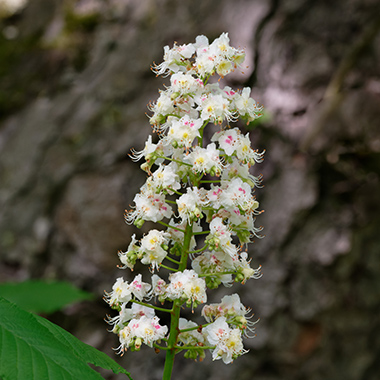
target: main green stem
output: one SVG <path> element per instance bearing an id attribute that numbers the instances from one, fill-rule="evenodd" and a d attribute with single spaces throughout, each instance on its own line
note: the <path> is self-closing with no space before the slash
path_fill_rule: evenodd
<path id="1" fill-rule="evenodd" d="M 170 333 L 168 338 L 166 356 L 164 369 L 163 376 L 162 380 L 170 380 L 174 363 L 174 360 L 176 352 L 176 345 L 179 332 L 179 322 L 180 312 L 182 301 L 180 300 L 174 300 L 173 307 L 171 313 Z M 183 271 L 187 268 L 187 264 L 189 252 L 190 243 L 193 233 L 192 229 L 192 225 L 188 223 L 185 230 L 184 237 L 184 241 L 181 256 L 180 263 L 178 269 L 179 271 Z"/>

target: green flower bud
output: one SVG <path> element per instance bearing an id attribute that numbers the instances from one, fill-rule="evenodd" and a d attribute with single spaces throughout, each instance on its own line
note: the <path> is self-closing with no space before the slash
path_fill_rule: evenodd
<path id="1" fill-rule="evenodd" d="M 201 217 L 202 214 L 200 209 L 196 207 L 195 207 L 194 211 L 194 215 L 196 219 L 200 217 Z"/>
<path id="2" fill-rule="evenodd" d="M 145 162 L 146 163 L 141 164 L 140 167 L 143 171 L 148 172 L 149 172 L 150 166 L 149 164 Z"/>
<path id="3" fill-rule="evenodd" d="M 154 163 L 157 158 L 157 154 L 155 152 L 148 154 L 146 157 L 146 162 L 150 164 L 150 166 Z"/>
<path id="4" fill-rule="evenodd" d="M 145 222 L 143 219 L 137 219 L 134 221 L 134 225 L 138 228 L 141 228 Z"/>
<path id="5" fill-rule="evenodd" d="M 240 243 L 245 244 L 243 243 L 248 243 L 250 242 L 251 232 L 248 230 L 237 230 L 235 231 L 240 241 Z"/>
<path id="6" fill-rule="evenodd" d="M 170 97 L 172 99 L 170 100 L 174 100 L 181 95 L 180 94 L 179 92 L 178 92 L 173 93 Z"/>
<path id="7" fill-rule="evenodd" d="M 255 185 L 253 181 L 249 179 L 246 180 L 246 181 L 252 188 L 256 186 Z"/>

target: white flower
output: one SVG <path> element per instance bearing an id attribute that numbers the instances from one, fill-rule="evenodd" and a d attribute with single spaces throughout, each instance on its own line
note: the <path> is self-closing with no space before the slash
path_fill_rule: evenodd
<path id="1" fill-rule="evenodd" d="M 144 186 L 141 188 L 141 192 L 134 197 L 135 206 L 135 210 L 133 210 L 126 212 L 125 219 L 129 225 L 137 220 L 151 221 L 156 222 L 165 218 L 170 218 L 172 215 L 172 210 L 171 206 L 165 203 L 165 194 L 157 194 L 151 190 L 148 186 Z"/>
<path id="2" fill-rule="evenodd" d="M 154 309 L 141 305 L 133 303 L 131 308 L 127 308 L 125 302 L 121 307 L 121 309 L 118 316 L 112 318 L 108 316 L 107 323 L 114 326 L 112 332 L 117 333 L 124 328 L 127 323 L 132 319 L 136 319 L 141 317 L 145 315 L 149 318 L 153 318 L 155 315 Z"/>
<path id="3" fill-rule="evenodd" d="M 186 269 L 182 272 L 177 272 L 170 275 L 170 283 L 166 289 L 167 297 L 173 300 L 178 299 L 182 299 L 188 303 L 192 303 L 196 302 L 197 304 L 206 302 L 207 299 L 205 282 L 203 278 L 199 278 L 197 273 L 193 270 L 188 270 Z"/>
<path id="4" fill-rule="evenodd" d="M 259 205 L 252 195 L 250 185 L 244 182 L 239 178 L 233 178 L 232 181 L 225 183 L 226 187 L 223 191 L 220 196 L 220 201 L 223 206 L 228 209 L 229 208 L 238 207 L 242 210 L 250 212 L 253 212 Z"/>
<path id="5" fill-rule="evenodd" d="M 193 166 L 192 170 L 197 173 L 211 173 L 211 175 L 219 175 L 223 167 L 221 160 L 220 162 L 219 152 L 216 148 L 216 144 L 212 143 L 207 145 L 207 149 L 196 146 L 191 153 L 184 157 L 184 161 L 192 165 Z"/>
<path id="6" fill-rule="evenodd" d="M 237 110 L 242 117 L 244 117 L 250 122 L 261 116 L 259 112 L 262 111 L 262 107 L 258 107 L 254 99 L 250 97 L 251 90 L 249 87 L 245 87 L 242 92 L 241 95 L 237 96 L 235 100 L 235 103 Z"/>
<path id="7" fill-rule="evenodd" d="M 197 219 L 201 217 L 201 209 L 204 202 L 203 198 L 205 194 L 200 189 L 196 188 L 187 188 L 187 192 L 179 197 L 176 201 L 178 207 L 178 211 L 179 215 L 183 221 L 192 221 Z"/>
<path id="8" fill-rule="evenodd" d="M 198 332 L 197 329 L 196 329 L 189 331 L 185 332 L 181 332 L 178 336 L 178 340 L 186 346 L 195 346 L 199 344 L 197 343 L 204 343 L 205 339 L 202 333 Z M 199 326 L 195 323 L 184 318 L 180 318 L 179 321 L 179 330 L 184 330 L 186 329 L 198 327 Z"/>
<path id="9" fill-rule="evenodd" d="M 225 317 L 219 317 L 211 324 L 207 326 L 203 329 L 206 336 L 207 341 L 211 346 L 215 346 L 212 353 L 213 360 L 222 359 L 225 364 L 229 364 L 236 358 L 247 352 L 243 347 L 242 340 L 241 331 L 238 329 L 231 329 L 228 325 L 226 321 Z"/>
<path id="10" fill-rule="evenodd" d="M 243 304 L 241 303 L 239 295 L 235 293 L 235 294 L 231 295 L 227 295 L 223 297 L 220 304 L 219 303 L 219 308 L 222 310 L 224 315 L 236 315 L 243 316 L 245 315 L 247 311 Z"/>
<path id="11" fill-rule="evenodd" d="M 171 50 L 168 45 L 164 47 L 164 61 L 160 64 L 153 67 L 152 70 L 158 75 L 166 74 L 166 76 L 169 75 L 170 71 L 177 72 L 181 70 L 181 69 L 186 70 L 182 63 L 182 59 L 188 59 L 194 54 L 195 50 L 194 46 L 191 44 L 177 46 L 175 43 Z"/>
<path id="12" fill-rule="evenodd" d="M 251 143 L 248 132 L 245 136 L 241 134 L 238 128 L 229 129 L 215 133 L 211 140 L 214 141 L 218 141 L 220 147 L 225 151 L 228 156 L 236 155 L 239 160 L 245 163 L 252 165 L 256 162 L 259 163 L 263 161 L 264 152 L 260 153 L 258 151 L 251 148 Z"/>
<path id="13" fill-rule="evenodd" d="M 221 358 L 225 364 L 229 364 L 235 359 L 244 354 L 248 352 L 248 351 L 244 349 L 242 341 L 242 333 L 240 329 L 236 328 L 230 330 L 229 334 L 224 341 L 219 344 L 213 353 L 213 359 L 216 360 Z"/>
<path id="14" fill-rule="evenodd" d="M 213 54 L 210 50 L 208 38 L 202 35 L 203 36 L 197 36 L 194 46 L 196 49 L 196 54 L 194 66 L 195 72 L 202 78 L 213 73 L 214 69 L 215 62 L 215 58 Z"/>
<path id="15" fill-rule="evenodd" d="M 158 340 L 163 339 L 167 333 L 169 327 L 160 325 L 158 317 L 149 318 L 145 315 L 137 319 L 133 319 L 129 322 L 128 326 L 130 329 L 133 336 L 137 338 L 135 341 L 135 346 L 138 350 L 141 344 L 139 343 L 139 339 L 145 344 L 152 347 L 154 342 Z"/>
<path id="16" fill-rule="evenodd" d="M 148 318 L 152 318 L 155 316 L 155 312 L 153 308 L 148 307 L 134 303 L 133 303 L 130 309 L 124 309 L 124 312 L 122 317 L 121 320 L 125 322 L 129 321 L 132 319 L 142 318 L 140 317 L 145 316 Z"/>
<path id="17" fill-rule="evenodd" d="M 257 176 L 253 176 L 249 171 L 249 165 L 241 162 L 235 157 L 232 157 L 232 162 L 224 167 L 222 172 L 221 181 L 229 181 L 235 177 L 239 177 L 249 184 L 252 187 L 257 187 L 261 189 L 262 175 Z"/>
<path id="18" fill-rule="evenodd" d="M 214 70 L 215 64 L 215 58 L 212 53 L 211 54 L 209 48 L 204 46 L 198 50 L 201 52 L 196 58 L 194 66 L 199 75 L 203 78 L 208 75 L 212 74 Z"/>
<path id="19" fill-rule="evenodd" d="M 137 255 L 138 250 L 139 252 L 139 248 L 136 243 L 137 241 L 135 237 L 137 235 L 133 234 L 131 239 L 132 239 L 128 247 L 126 252 L 119 251 L 118 254 L 120 260 L 122 264 L 124 264 L 121 268 L 121 269 L 125 269 L 127 267 L 133 270 L 136 261 Z"/>
<path id="20" fill-rule="evenodd" d="M 222 33 L 218 38 L 213 41 L 210 47 L 214 51 L 217 56 L 224 57 L 230 57 L 234 54 L 235 50 L 234 48 L 229 45 L 230 39 L 229 41 L 228 33 Z"/>
<path id="21" fill-rule="evenodd" d="M 171 76 L 171 91 L 177 95 L 178 92 L 179 96 L 185 96 L 189 95 L 193 96 L 197 93 L 203 89 L 203 82 L 196 78 L 191 75 L 180 72 Z"/>
<path id="22" fill-rule="evenodd" d="M 200 36 L 197 36 L 194 44 L 193 45 L 196 50 L 197 48 L 197 53 L 199 56 L 199 54 L 198 50 L 209 46 L 209 41 L 207 37 L 203 35 L 198 35 Z"/>
<path id="23" fill-rule="evenodd" d="M 216 186 L 212 184 L 210 189 L 207 193 L 207 200 L 209 201 L 209 205 L 214 209 L 217 210 L 221 207 L 221 203 L 220 201 L 223 190 L 220 186 Z"/>
<path id="24" fill-rule="evenodd" d="M 118 348 L 116 352 L 119 354 L 123 355 L 124 352 L 129 348 L 133 341 L 133 336 L 131 330 L 128 326 L 125 326 L 124 328 L 120 330 L 118 335 L 119 335 L 120 346 Z"/>
<path id="25" fill-rule="evenodd" d="M 198 73 L 202 78 L 211 75 L 216 71 L 220 76 L 225 76 L 236 68 L 236 66 L 241 64 L 244 60 L 245 55 L 243 51 L 234 48 L 229 45 L 229 38 L 227 33 L 222 33 L 221 36 L 216 39 L 209 45 L 208 39 L 203 36 L 198 36 L 195 44 L 197 56 L 196 57 L 194 67 Z"/>
<path id="26" fill-rule="evenodd" d="M 251 149 L 251 142 L 249 137 L 249 133 L 248 132 L 245 136 L 239 135 L 239 138 L 236 144 L 236 154 L 239 160 L 253 164 L 256 162 L 259 163 L 263 161 L 263 158 L 264 152 L 260 153 L 256 150 Z"/>
<path id="27" fill-rule="evenodd" d="M 211 322 L 221 317 L 225 317 L 229 324 L 240 329 L 240 330 L 244 330 L 244 336 L 249 337 L 255 337 L 254 330 L 255 332 L 254 325 L 259 321 L 249 321 L 253 316 L 253 314 L 249 316 L 251 309 L 246 307 L 241 303 L 240 298 L 238 294 L 230 295 L 224 296 L 219 304 L 215 304 L 205 305 L 202 310 L 202 316 L 207 320 L 205 321 Z M 253 335 L 249 335 L 250 332 Z"/>
<path id="28" fill-rule="evenodd" d="M 239 208 L 233 208 L 226 212 L 227 216 L 229 220 L 233 230 L 239 235 L 239 231 L 243 231 L 247 232 L 248 231 L 254 236 L 260 239 L 263 237 L 260 233 L 263 229 L 263 227 L 255 227 L 255 220 L 254 216 L 255 212 L 248 212 L 244 214 L 240 212 Z M 248 240 L 243 242 L 246 243 L 250 241 Z"/>
<path id="29" fill-rule="evenodd" d="M 162 245 L 167 243 L 167 240 L 169 236 L 170 235 L 166 232 L 153 229 L 154 230 L 150 230 L 148 234 L 144 236 L 141 240 L 141 250 L 144 252 L 154 251 L 162 249 Z"/>
<path id="30" fill-rule="evenodd" d="M 218 141 L 220 148 L 223 149 L 228 156 L 232 156 L 235 151 L 235 146 L 238 139 L 239 130 L 236 128 L 232 129 L 229 129 L 215 133 L 212 138 L 211 141 Z"/>
<path id="31" fill-rule="evenodd" d="M 229 45 L 229 38 L 227 33 L 222 33 L 221 36 L 214 40 L 210 46 L 208 40 L 202 36 L 197 40 L 195 45 L 197 48 L 197 56 L 195 62 L 195 67 L 200 75 L 202 77 L 210 75 L 215 71 L 221 76 L 225 76 L 236 68 L 236 66 L 241 64 L 244 60 L 245 55 L 243 51 L 234 48 Z"/>
<path id="32" fill-rule="evenodd" d="M 238 294 L 234 294 L 232 295 L 228 295 L 224 296 L 219 304 L 215 304 L 205 305 L 202 310 L 202 315 L 206 320 L 207 322 L 211 322 L 216 319 L 220 317 L 224 317 L 229 318 L 237 316 L 245 316 L 249 311 L 244 306 L 241 302 Z"/>
<path id="33" fill-rule="evenodd" d="M 173 190 L 177 190 L 181 187 L 178 176 L 177 171 L 177 165 L 175 162 L 171 162 L 169 165 L 160 164 L 158 168 L 153 172 L 152 176 L 148 178 L 147 183 L 148 186 L 152 186 L 156 193 L 162 190 L 166 190 L 169 194 L 173 194 Z"/>
<path id="34" fill-rule="evenodd" d="M 202 120 L 209 120 L 216 124 L 221 124 L 225 118 L 229 123 L 237 120 L 233 112 L 229 110 L 229 106 L 230 102 L 225 98 L 221 95 L 208 94 L 201 97 L 201 104 L 199 108 L 201 112 L 201 116 Z"/>
<path id="35" fill-rule="evenodd" d="M 221 283 L 226 287 L 230 287 L 232 284 L 232 274 L 218 274 L 223 272 L 234 271 L 235 269 L 233 260 L 229 254 L 222 251 L 206 251 L 197 257 L 192 261 L 192 267 L 198 275 L 206 273 L 211 273 L 216 275 L 208 278 L 215 287 Z"/>
<path id="36" fill-rule="evenodd" d="M 131 320 L 130 321 L 127 326 L 123 327 L 119 332 L 120 345 L 118 349 L 117 353 L 123 354 L 129 347 L 134 346 L 135 349 L 139 350 L 142 343 L 152 347 L 154 342 L 158 341 L 164 338 L 168 330 L 168 326 L 160 326 L 158 317 L 154 316 L 147 316 L 145 313 Z"/>
<path id="37" fill-rule="evenodd" d="M 206 239 L 209 244 L 211 249 L 220 250 L 224 251 L 230 255 L 232 259 L 237 260 L 238 250 L 236 246 L 232 242 L 231 234 L 231 230 L 228 226 L 223 223 L 223 219 L 219 217 L 215 217 L 209 225 L 210 233 Z"/>
<path id="38" fill-rule="evenodd" d="M 217 58 L 218 63 L 224 59 L 230 60 L 234 64 L 233 68 L 239 65 L 243 62 L 245 58 L 245 54 L 243 50 L 241 50 L 234 48 L 229 45 L 230 39 L 229 41 L 228 33 L 222 33 L 221 36 L 214 40 L 210 47 L 211 50 L 215 51 Z"/>
<path id="39" fill-rule="evenodd" d="M 251 278 L 258 279 L 262 277 L 261 269 L 261 265 L 260 267 L 256 269 L 252 269 L 249 264 L 250 264 L 250 260 L 248 260 L 248 255 L 246 252 L 242 252 L 241 255 L 241 259 L 238 261 L 234 263 L 237 271 L 240 275 L 240 279 L 243 283 L 247 280 Z"/>
<path id="40" fill-rule="evenodd" d="M 159 275 L 154 274 L 153 276 L 152 274 L 152 285 L 151 296 L 155 297 L 156 296 L 165 298 L 167 285 L 165 281 L 158 276 Z"/>
<path id="41" fill-rule="evenodd" d="M 142 301 L 144 297 L 148 296 L 151 285 L 147 283 L 142 282 L 142 275 L 138 274 L 130 284 L 129 289 L 130 287 L 130 290 L 136 298 L 140 301 Z"/>
<path id="42" fill-rule="evenodd" d="M 235 67 L 231 60 L 227 59 L 221 59 L 216 66 L 216 73 L 222 77 L 226 76 L 229 73 L 233 71 Z"/>
<path id="43" fill-rule="evenodd" d="M 129 302 L 132 298 L 132 290 L 127 282 L 124 282 L 123 278 L 121 277 L 116 280 L 116 281 L 112 288 L 112 292 L 110 293 L 106 293 L 105 299 L 109 304 L 111 306 L 118 305 Z"/>
<path id="44" fill-rule="evenodd" d="M 204 327 L 203 331 L 205 334 L 208 342 L 212 345 L 217 345 L 224 341 L 228 335 L 230 330 L 230 329 L 226 321 L 225 317 L 221 317 L 217 319 L 213 323 L 205 327 Z"/>
<path id="45" fill-rule="evenodd" d="M 186 115 L 180 119 L 171 118 L 171 125 L 168 132 L 168 137 L 172 142 L 174 142 L 179 146 L 185 146 L 186 148 L 190 148 L 195 138 L 200 136 L 199 130 L 202 126 L 203 122 L 201 119 L 192 119 L 187 115 Z"/>
<path id="46" fill-rule="evenodd" d="M 245 136 L 239 135 L 239 138 L 236 145 L 236 153 L 239 160 L 250 162 L 253 157 L 252 154 L 251 143 L 248 132 Z"/>
<path id="47" fill-rule="evenodd" d="M 137 151 L 133 149 L 131 149 L 132 155 L 131 153 L 131 157 L 133 161 L 137 161 L 141 159 L 142 157 L 146 157 L 147 155 L 151 154 L 157 150 L 158 148 L 157 144 L 152 143 L 152 137 L 153 136 L 149 135 L 144 148 L 142 151 Z"/>
<path id="48" fill-rule="evenodd" d="M 183 289 L 183 293 L 182 298 L 187 299 L 187 300 L 192 302 L 196 301 L 198 303 L 205 303 L 207 300 L 205 280 L 202 278 L 198 278 L 198 276 L 193 270 L 194 274 L 194 277 L 189 278 L 189 280 L 184 284 Z"/>
<path id="49" fill-rule="evenodd" d="M 163 261 L 167 254 L 167 250 L 163 249 L 162 245 L 166 245 L 168 241 L 169 234 L 166 232 L 153 229 L 146 235 L 141 239 L 141 246 L 140 250 L 142 254 L 141 262 L 144 264 L 148 264 L 152 266 L 153 270 L 156 266 L 157 270 L 159 265 Z"/>
<path id="50" fill-rule="evenodd" d="M 161 91 L 160 94 L 159 98 L 157 100 L 154 104 L 149 104 L 148 109 L 155 114 L 149 118 L 151 124 L 156 124 L 160 122 L 161 121 L 165 120 L 165 116 L 174 112 L 175 110 L 174 106 L 173 101 L 171 98 L 171 94 L 167 91 Z"/>
<path id="51" fill-rule="evenodd" d="M 159 164 L 163 162 L 163 158 L 158 158 L 158 156 L 170 156 L 173 152 L 173 148 L 171 144 L 167 140 L 163 139 L 159 140 L 157 144 L 152 143 L 152 137 L 150 134 L 145 144 L 145 148 L 141 151 L 136 151 L 135 149 L 131 149 L 131 158 L 134 162 L 139 161 L 143 156 L 150 165 L 150 167 L 154 163 Z"/>

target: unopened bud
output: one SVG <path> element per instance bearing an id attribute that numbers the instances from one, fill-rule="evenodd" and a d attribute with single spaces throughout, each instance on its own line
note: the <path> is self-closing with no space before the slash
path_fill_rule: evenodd
<path id="1" fill-rule="evenodd" d="M 140 167 L 143 171 L 148 172 L 149 172 L 150 166 L 146 161 L 145 163 L 141 164 Z"/>
<path id="2" fill-rule="evenodd" d="M 137 219 L 134 221 L 134 225 L 138 228 L 141 228 L 145 222 L 143 219 Z"/>
<path id="3" fill-rule="evenodd" d="M 157 158 L 157 156 L 155 152 L 154 152 L 152 153 L 151 153 L 147 155 L 146 156 L 145 158 L 148 163 L 153 164 L 154 162 Z"/>
<path id="4" fill-rule="evenodd" d="M 196 220 L 200 217 L 201 213 L 201 211 L 196 207 L 195 207 L 193 212 L 191 214 L 191 219 Z"/>
<path id="5" fill-rule="evenodd" d="M 138 350 L 139 350 L 142 344 L 142 342 L 141 338 L 137 337 L 139 338 L 136 338 L 135 343 L 135 349 Z"/>
<path id="6" fill-rule="evenodd" d="M 170 95 L 171 100 L 175 100 L 180 94 L 179 92 L 175 92 L 173 93 L 172 93 L 171 97 Z"/>

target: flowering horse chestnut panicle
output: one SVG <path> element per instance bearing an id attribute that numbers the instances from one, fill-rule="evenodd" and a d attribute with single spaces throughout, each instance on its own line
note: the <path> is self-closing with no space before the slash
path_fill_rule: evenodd
<path id="1" fill-rule="evenodd" d="M 111 331 L 118 336 L 120 342 L 115 352 L 122 354 L 129 349 L 136 351 L 144 344 L 166 353 L 163 379 L 170 380 L 175 355 L 183 350 L 186 358 L 203 360 L 206 351 L 210 350 L 213 360 L 221 359 L 226 365 L 244 354 L 243 338 L 254 336 L 254 322 L 249 309 L 242 304 L 238 294 L 226 295 L 219 304 L 206 304 L 209 291 L 222 285 L 229 288 L 236 282 L 245 283 L 250 279 L 261 278 L 260 266 L 253 268 L 245 247 L 253 237 L 260 238 L 261 227 L 255 226 L 256 216 L 261 213 L 254 191 L 261 186 L 262 175 L 254 173 L 255 164 L 262 162 L 264 153 L 252 148 L 249 134 L 243 134 L 236 123 L 240 120 L 248 124 L 261 116 L 262 108 L 250 96 L 252 90 L 248 87 L 236 91 L 228 87 L 220 88 L 218 77 L 224 77 L 238 68 L 244 60 L 244 50 L 232 48 L 227 32 L 210 43 L 206 36 L 198 36 L 194 43 L 164 47 L 163 62 L 152 67 L 154 73 L 170 78 L 170 86 L 160 91 L 157 101 L 147 106 L 152 113 L 149 121 L 158 137 L 154 140 L 149 136 L 142 151 L 132 149 L 131 156 L 133 161 L 145 160 L 140 166 L 149 176 L 133 199 L 134 205 L 124 213 L 126 222 L 140 228 L 146 221 L 156 223 L 156 227 L 138 239 L 133 235 L 126 251 L 118 253 L 121 262 L 120 269 L 134 269 L 137 262 L 148 266 L 152 274 L 150 283 L 144 282 L 141 274 L 136 275 L 132 281 L 126 281 L 121 276 L 117 279 L 110 292 L 105 294 L 105 301 L 120 314 L 106 319 L 112 327 Z M 181 317 L 181 311 L 188 307 L 193 314 L 199 305 L 203 305 L 201 315 L 206 321 L 201 325 Z M 163 325 L 159 320 L 166 314 L 170 319 L 170 326 Z M 213 128 L 213 134 L 205 134 L 205 128 Z M 206 136 L 213 136 L 207 142 Z"/>

